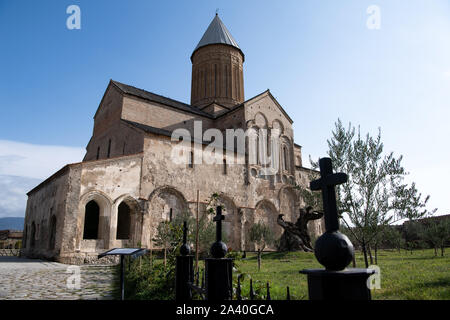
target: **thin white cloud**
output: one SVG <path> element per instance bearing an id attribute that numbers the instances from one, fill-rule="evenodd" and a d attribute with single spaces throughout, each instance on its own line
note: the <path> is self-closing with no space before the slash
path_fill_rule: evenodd
<path id="1" fill-rule="evenodd" d="M 19 142 L 6 140 L 0 140 L 0 175 L 4 175 L 26 177 L 39 179 L 43 179 L 48 177 L 68 163 L 72 163 L 81 161 L 86 151 L 82 148 L 46 145 L 38 145 Z"/>
<path id="2" fill-rule="evenodd" d="M 23 217 L 25 214 L 26 204 L 27 198 L 26 193 L 41 182 L 43 179 L 38 179 L 14 176 L 0 175 L 0 218 L 5 217 Z"/>

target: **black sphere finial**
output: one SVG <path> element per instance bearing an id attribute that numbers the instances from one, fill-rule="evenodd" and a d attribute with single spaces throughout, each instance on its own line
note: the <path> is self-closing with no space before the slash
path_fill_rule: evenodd
<path id="1" fill-rule="evenodd" d="M 338 231 L 333 231 L 331 232 L 327 231 L 321 236 L 316 240 L 314 253 L 318 261 L 328 270 L 335 271 L 339 271 L 345 269 L 349 265 L 352 260 L 354 256 L 354 248 L 347 236 L 343 234 Z"/>

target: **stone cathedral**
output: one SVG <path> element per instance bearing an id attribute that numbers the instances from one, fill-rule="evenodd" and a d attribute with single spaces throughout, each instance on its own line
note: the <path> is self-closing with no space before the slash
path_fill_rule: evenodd
<path id="1" fill-rule="evenodd" d="M 248 237 L 252 224 L 259 221 L 268 224 L 277 238 L 281 237 L 282 229 L 277 223 L 277 217 L 282 212 L 286 221 L 296 222 L 302 201 L 293 184 L 308 185 L 310 170 L 303 167 L 301 146 L 294 142 L 292 125 L 293 121 L 268 90 L 245 101 L 243 77 L 244 53 L 216 14 L 191 56 L 192 67 L 191 102 L 187 104 L 115 81 L 110 81 L 94 117 L 93 134 L 86 148 L 86 153 L 82 162 L 66 165 L 28 193 L 23 243 L 23 255 L 53 260 L 70 264 L 96 263 L 98 254 L 112 248 L 137 246 L 158 249 L 153 242 L 158 224 L 184 212 L 196 216 L 198 204 L 200 214 L 205 214 L 208 200 L 213 193 L 219 193 L 218 199 L 225 209 L 224 229 L 228 246 L 234 250 L 255 250 Z M 202 123 L 202 131 L 213 127 L 220 130 L 233 129 L 264 128 L 269 132 L 275 128 L 281 132 L 279 170 L 273 175 L 259 175 L 261 164 L 245 162 L 238 164 L 217 163 L 213 164 L 178 164 L 171 160 L 171 151 L 176 142 L 171 140 L 172 131 L 181 128 L 193 133 L 195 121 Z M 316 236 L 323 232 L 323 219 L 309 222 L 309 232 Z M 205 148 L 204 143 L 193 141 L 193 148 Z M 243 156 L 235 152 L 236 157 Z M 197 202 L 197 190 L 200 196 Z"/>

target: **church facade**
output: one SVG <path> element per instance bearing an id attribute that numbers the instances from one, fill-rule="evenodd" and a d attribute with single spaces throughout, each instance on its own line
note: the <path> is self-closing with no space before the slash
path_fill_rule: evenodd
<path id="1" fill-rule="evenodd" d="M 301 147 L 294 142 L 292 120 L 268 90 L 248 100 L 244 99 L 243 68 L 245 56 L 217 14 L 191 56 L 192 68 L 191 103 L 187 104 L 118 82 L 111 80 L 95 114 L 93 133 L 82 162 L 67 165 L 37 186 L 28 193 L 22 255 L 36 257 L 72 264 L 96 263 L 98 254 L 112 248 L 136 246 L 157 249 L 153 241 L 159 223 L 182 213 L 196 215 L 198 207 L 200 214 L 205 214 L 208 200 L 213 193 L 217 193 L 219 201 L 225 208 L 224 231 L 227 235 L 228 246 L 235 250 L 255 250 L 248 236 L 252 223 L 263 222 L 270 226 L 276 237 L 280 238 L 283 229 L 277 224 L 277 217 L 282 212 L 286 221 L 297 221 L 302 200 L 293 185 L 309 185 L 310 170 L 303 167 Z M 225 134 L 226 130 L 264 129 L 269 137 L 272 132 L 279 132 L 278 152 L 271 152 L 278 157 L 279 165 L 273 175 L 261 174 L 264 164 L 260 157 L 261 151 L 257 149 L 255 161 L 249 161 L 250 150 L 248 144 L 242 153 L 233 148 L 231 156 L 242 161 L 237 164 L 227 158 L 231 154 L 223 151 L 223 160 L 210 164 L 197 164 L 193 159 L 209 145 L 203 141 L 193 140 L 186 164 L 173 161 L 173 149 L 179 142 L 173 140 L 173 132 L 180 129 L 195 137 L 201 125 L 200 137 L 209 129 L 216 129 Z M 316 237 L 323 232 L 323 220 L 310 221 L 309 230 Z M 257 146 L 262 147 L 257 137 Z M 271 140 L 267 139 L 268 150 Z"/>

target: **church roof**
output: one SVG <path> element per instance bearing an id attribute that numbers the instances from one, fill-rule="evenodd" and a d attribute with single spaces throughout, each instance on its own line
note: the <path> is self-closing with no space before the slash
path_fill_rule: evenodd
<path id="1" fill-rule="evenodd" d="M 211 115 L 199 109 L 195 106 L 189 105 L 179 101 L 166 97 L 141 89 L 125 84 L 121 83 L 117 81 L 111 80 L 111 84 L 112 83 L 123 92 L 127 94 L 135 96 L 140 98 L 165 105 L 170 106 L 174 108 L 206 117 L 211 118 L 213 117 Z"/>
<path id="2" fill-rule="evenodd" d="M 223 44 L 232 46 L 238 49 L 242 52 L 237 43 L 219 17 L 217 13 L 216 14 L 200 41 L 194 50 L 194 53 L 198 49 L 205 46 L 213 44 Z"/>

